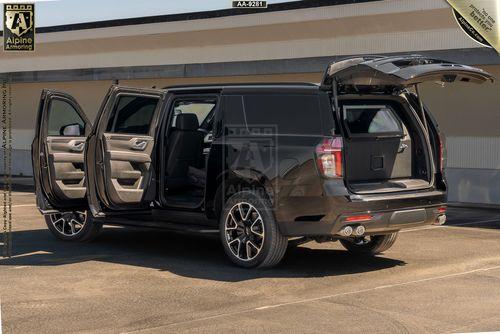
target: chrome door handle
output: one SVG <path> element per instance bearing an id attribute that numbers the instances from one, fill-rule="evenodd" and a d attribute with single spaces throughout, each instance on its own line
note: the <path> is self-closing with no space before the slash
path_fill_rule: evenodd
<path id="1" fill-rule="evenodd" d="M 84 142 L 80 142 L 72 141 L 69 143 L 69 147 L 71 151 L 78 152 L 82 152 L 84 149 L 85 144 Z"/>
<path id="2" fill-rule="evenodd" d="M 135 140 L 132 144 L 131 149 L 136 150 L 141 150 L 141 151 L 145 149 L 147 145 L 147 141 L 145 140 Z"/>

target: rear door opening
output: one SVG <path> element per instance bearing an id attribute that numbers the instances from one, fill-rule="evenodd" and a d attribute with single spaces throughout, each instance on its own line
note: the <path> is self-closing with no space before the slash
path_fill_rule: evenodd
<path id="1" fill-rule="evenodd" d="M 378 96 L 345 96 L 340 101 L 341 122 L 345 135 L 344 145 L 345 155 L 345 174 L 346 182 L 353 192 L 360 193 L 374 193 L 424 189 L 429 187 L 432 182 L 432 158 L 423 127 L 419 121 L 416 113 L 405 104 L 405 100 L 399 97 L 389 97 L 382 99 Z"/>

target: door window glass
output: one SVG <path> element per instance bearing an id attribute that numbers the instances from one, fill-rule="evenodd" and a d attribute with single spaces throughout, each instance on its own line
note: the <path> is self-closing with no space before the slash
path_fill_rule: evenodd
<path id="1" fill-rule="evenodd" d="M 129 134 L 137 134 L 144 135 L 148 134 L 154 113 L 154 112 L 158 103 L 158 98 L 139 96 L 120 96 L 112 117 L 111 117 L 107 127 L 107 132 Z"/>
<path id="2" fill-rule="evenodd" d="M 174 112 L 172 122 L 172 126 L 175 126 L 176 116 L 180 114 L 195 114 L 198 120 L 198 124 L 201 125 L 205 120 L 210 113 L 214 108 L 216 104 L 215 100 L 201 101 L 177 100 L 174 104 Z"/>
<path id="3" fill-rule="evenodd" d="M 52 99 L 50 102 L 48 117 L 48 136 L 82 136 L 85 132 L 85 123 L 76 110 L 69 102 L 59 99 Z"/>

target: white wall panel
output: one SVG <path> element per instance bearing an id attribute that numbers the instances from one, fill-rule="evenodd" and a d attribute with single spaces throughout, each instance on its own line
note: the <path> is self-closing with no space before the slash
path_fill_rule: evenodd
<path id="1" fill-rule="evenodd" d="M 449 168 L 484 169 L 500 169 L 500 137 L 461 137 L 456 136 L 452 137 L 447 137 L 447 145 L 448 160 L 447 165 Z"/>

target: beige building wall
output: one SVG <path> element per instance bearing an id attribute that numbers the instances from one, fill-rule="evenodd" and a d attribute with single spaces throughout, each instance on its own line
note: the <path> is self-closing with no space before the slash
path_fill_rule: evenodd
<path id="1" fill-rule="evenodd" d="M 278 59 L 285 59 L 334 55 L 371 54 L 408 51 L 465 48 L 475 48 L 480 47 L 464 34 L 456 24 L 448 6 L 444 0 L 388 0 L 372 2 L 306 9 L 189 21 L 181 21 L 139 25 L 46 33 L 37 36 L 37 49 L 35 53 L 13 54 L 2 54 L 0 72 L 15 71 L 50 70 L 128 66 L 225 62 Z"/>

